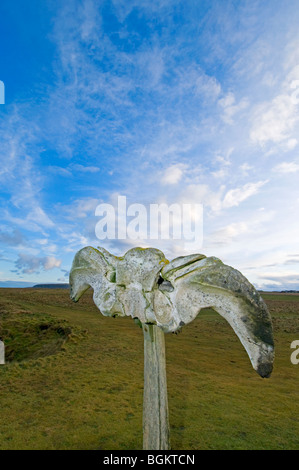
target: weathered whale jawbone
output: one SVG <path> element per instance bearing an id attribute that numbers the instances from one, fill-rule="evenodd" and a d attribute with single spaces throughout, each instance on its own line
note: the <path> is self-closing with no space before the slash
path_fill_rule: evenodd
<path id="1" fill-rule="evenodd" d="M 76 254 L 70 274 L 71 296 L 76 302 L 90 285 L 94 291 L 94 302 L 102 313 L 109 316 L 130 316 L 137 319 L 144 324 L 155 324 L 165 332 L 174 332 L 193 320 L 203 308 L 211 307 L 227 320 L 239 338 L 245 349 L 255 370 L 263 377 L 267 377 L 271 374 L 274 358 L 274 345 L 271 318 L 265 304 L 260 295 L 244 276 L 238 271 L 224 264 L 217 258 L 198 254 L 180 257 L 168 262 L 161 251 L 153 248 L 144 249 L 138 248 L 131 249 L 122 257 L 115 257 L 105 250 L 85 247 Z"/>
<path id="2" fill-rule="evenodd" d="M 213 257 L 209 258 L 194 259 L 186 265 L 181 258 L 182 267 L 177 262 L 172 270 L 172 263 L 163 268 L 161 274 L 173 287 L 173 289 L 168 288 L 163 294 L 168 300 L 168 304 L 159 293 L 155 296 L 155 310 L 160 312 L 159 320 L 165 332 L 174 331 L 185 324 L 189 323 L 197 316 L 201 309 L 211 307 L 227 320 L 239 338 L 247 353 L 254 369 L 263 377 L 269 377 L 272 371 L 274 358 L 274 346 L 272 324 L 271 318 L 266 305 L 260 295 L 244 276 L 238 271 L 229 266 L 223 264 L 219 259 Z M 169 318 L 172 311 L 171 320 L 167 325 L 163 324 L 163 319 Z"/>

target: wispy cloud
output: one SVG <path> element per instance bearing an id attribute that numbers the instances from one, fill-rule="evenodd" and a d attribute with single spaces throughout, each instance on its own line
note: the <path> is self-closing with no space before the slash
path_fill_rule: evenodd
<path id="1" fill-rule="evenodd" d="M 219 105 L 223 108 L 223 112 L 222 119 L 228 124 L 233 124 L 235 116 L 241 111 L 245 109 L 249 106 L 249 101 L 247 98 L 243 98 L 237 103 L 234 95 L 231 91 L 229 93 L 219 100 Z"/>
<path id="2" fill-rule="evenodd" d="M 277 172 L 282 174 L 295 173 L 299 171 L 299 163 L 298 163 L 294 161 L 290 162 L 283 162 L 277 165 L 273 168 L 273 171 Z"/>
<path id="3" fill-rule="evenodd" d="M 269 181 L 267 180 L 261 181 L 254 183 L 246 183 L 243 187 L 229 190 L 225 195 L 223 201 L 223 207 L 228 208 L 236 206 L 250 197 L 258 193 L 259 189 Z"/>
<path id="4" fill-rule="evenodd" d="M 256 107 L 253 118 L 253 123 L 250 135 L 252 141 L 263 146 L 269 143 L 276 144 L 285 143 L 287 149 L 292 149 L 297 145 L 297 141 L 294 137 L 293 133 L 299 118 L 298 113 L 299 98 L 298 94 L 299 88 L 299 67 L 295 66 L 289 71 L 281 85 L 280 93 L 275 96 L 269 101 L 263 102 Z"/>
<path id="5" fill-rule="evenodd" d="M 169 167 L 165 170 L 161 180 L 162 184 L 167 185 L 171 185 L 179 183 L 183 176 L 184 170 L 186 169 L 186 165 L 178 164 L 176 164 Z"/>

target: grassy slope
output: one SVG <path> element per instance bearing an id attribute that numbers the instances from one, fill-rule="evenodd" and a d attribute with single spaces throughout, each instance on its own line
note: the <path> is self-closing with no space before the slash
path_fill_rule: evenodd
<path id="1" fill-rule="evenodd" d="M 93 305 L 90 292 L 76 305 L 69 300 L 67 290 L 0 289 L 0 302 L 7 311 L 14 309 L 50 316 L 55 321 L 66 322 L 75 329 L 88 331 L 81 336 L 66 342 L 62 350 L 54 355 L 0 366 L 0 449 L 142 449 L 143 340 L 142 332 L 131 319 L 104 318 Z M 276 350 L 275 368 L 271 379 L 262 380 L 252 368 L 245 352 L 228 324 L 212 310 L 205 310 L 178 335 L 166 335 L 168 385 L 172 449 L 299 449 L 298 389 L 299 367 L 290 363 L 290 343 L 299 337 L 299 296 L 264 294 L 274 320 Z"/>

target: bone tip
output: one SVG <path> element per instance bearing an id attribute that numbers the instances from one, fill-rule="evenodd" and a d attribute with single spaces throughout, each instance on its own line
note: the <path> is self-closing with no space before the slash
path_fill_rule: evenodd
<path id="1" fill-rule="evenodd" d="M 256 369 L 258 374 L 263 378 L 269 378 L 271 375 L 273 368 L 273 364 L 270 362 L 263 362 L 265 363 L 260 363 Z"/>

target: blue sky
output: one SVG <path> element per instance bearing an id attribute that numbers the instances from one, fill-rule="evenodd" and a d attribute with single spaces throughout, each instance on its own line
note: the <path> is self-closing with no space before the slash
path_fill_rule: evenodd
<path id="1" fill-rule="evenodd" d="M 244 273 L 258 288 L 272 290 L 299 289 L 299 29 L 299 4 L 297 0 L 243 1 L 104 0 L 0 0 L 0 78 L 5 84 L 5 104 L 0 106 L 0 172 L 1 194 L 0 251 L 0 284 L 13 286 L 19 283 L 66 282 L 75 251 L 87 245 L 101 245 L 118 255 L 132 247 L 132 241 L 98 241 L 95 235 L 95 209 L 100 202 L 115 203 L 118 195 L 126 195 L 128 203 L 202 203 L 204 207 L 204 241 L 198 252 L 215 256 Z M 170 258 L 185 254 L 182 242 L 175 240 L 154 243 Z M 154 244 L 145 239 L 140 246 Z"/>

